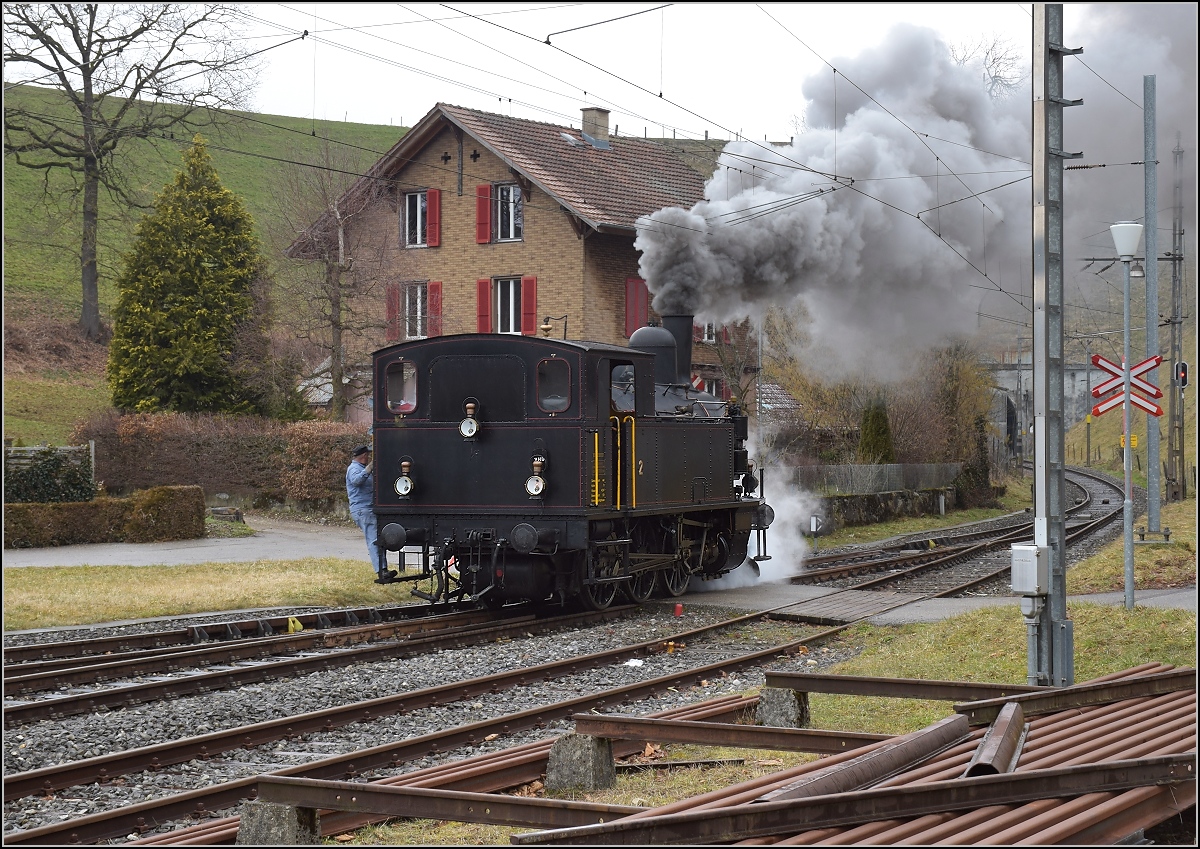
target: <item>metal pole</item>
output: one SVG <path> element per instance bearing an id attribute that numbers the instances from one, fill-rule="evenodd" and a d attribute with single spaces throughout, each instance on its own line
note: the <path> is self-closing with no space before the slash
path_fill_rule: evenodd
<path id="1" fill-rule="evenodd" d="M 1123 383 L 1124 401 L 1123 405 L 1124 481 L 1124 561 L 1125 605 L 1127 609 L 1132 610 L 1134 606 L 1133 514 L 1132 493 L 1132 440 L 1129 427 L 1130 421 L 1131 395 L 1130 368 L 1131 345 L 1130 338 L 1131 325 L 1130 316 L 1130 259 L 1122 259 L 1124 273 L 1124 338 L 1123 361 Z"/>
<path id="2" fill-rule="evenodd" d="M 1090 373 L 1091 367 L 1090 339 L 1085 342 L 1085 378 L 1086 392 L 1085 399 L 1091 397 Z M 1090 467 L 1091 457 L 1091 441 L 1090 434 L 1092 417 L 1090 411 L 1085 414 L 1086 450 L 1085 467 Z"/>
<path id="3" fill-rule="evenodd" d="M 1145 207 L 1144 226 L 1145 281 L 1146 287 L 1146 358 L 1159 354 L 1158 325 L 1159 317 L 1157 228 L 1158 218 L 1157 205 L 1156 76 L 1146 74 L 1144 81 L 1143 109 L 1144 121 L 1144 173 L 1145 177 L 1144 198 Z M 1161 496 L 1160 431 L 1157 417 L 1146 415 L 1147 437 L 1147 532 L 1161 534 L 1160 506 Z"/>
<path id="4" fill-rule="evenodd" d="M 1049 593 L 1045 607 L 1037 614 L 1039 669 L 1047 684 L 1060 687 L 1074 684 L 1073 623 L 1066 613 L 1065 517 L 1063 319 L 1063 159 L 1083 157 L 1081 153 L 1066 153 L 1063 138 L 1063 107 L 1081 104 L 1063 97 L 1063 56 L 1083 52 L 1063 46 L 1063 4 L 1033 4 L 1033 213 L 1032 217 L 1033 267 L 1033 325 L 1034 545 L 1048 550 Z"/>
<path id="5" fill-rule="evenodd" d="M 1182 303 L 1182 289 L 1181 268 L 1183 247 L 1182 238 L 1182 206 L 1181 161 L 1183 152 L 1178 133 L 1177 143 L 1173 151 L 1175 180 L 1173 192 L 1173 209 L 1171 263 L 1172 283 L 1170 345 L 1171 351 L 1170 360 L 1172 375 L 1170 382 L 1168 418 L 1168 501 L 1181 501 L 1186 496 L 1185 472 L 1183 456 L 1183 401 L 1176 364 L 1182 359 L 1181 327 Z"/>

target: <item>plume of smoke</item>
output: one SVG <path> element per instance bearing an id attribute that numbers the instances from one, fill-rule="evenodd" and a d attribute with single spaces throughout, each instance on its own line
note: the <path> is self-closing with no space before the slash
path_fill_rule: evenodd
<path id="1" fill-rule="evenodd" d="M 812 319 L 806 356 L 836 376 L 866 366 L 882 377 L 898 377 L 903 356 L 949 335 L 974 330 L 980 294 L 972 285 L 994 286 L 979 273 L 1006 250 L 1028 243 L 1028 227 L 1004 225 L 1013 209 L 1028 214 L 1028 183 L 983 195 L 985 206 L 969 195 L 1025 176 L 1028 166 L 992 154 L 1027 159 L 1029 149 L 1028 104 L 1020 98 L 990 99 L 976 70 L 955 63 L 946 45 L 930 30 L 902 24 L 892 31 L 883 48 L 856 58 L 835 60 L 840 73 L 816 75 L 803 83 L 808 131 L 786 146 L 770 148 L 744 141 L 728 144 L 702 201 L 691 209 L 667 208 L 640 219 L 636 246 L 641 252 L 641 270 L 660 314 L 693 313 L 702 321 L 759 320 L 769 307 L 802 301 Z M 886 110 L 847 84 L 847 77 L 886 106 Z"/>
<path id="2" fill-rule="evenodd" d="M 1194 205 L 1197 113 L 1197 5 L 1188 4 L 1095 4 L 1065 8 L 1064 25 L 1066 45 L 1085 49 L 1081 57 L 1064 59 L 1064 93 L 1067 98 L 1084 100 L 1083 105 L 1064 110 L 1064 144 L 1068 150 L 1084 152 L 1083 164 L 1106 164 L 1104 169 L 1068 171 L 1064 178 L 1065 208 L 1064 246 L 1067 257 L 1112 256 L 1113 244 L 1107 227 L 1116 220 L 1142 220 L 1144 213 L 1144 172 L 1142 166 L 1120 167 L 1143 159 L 1143 76 L 1155 75 L 1158 148 L 1159 249 L 1169 251 L 1170 211 L 1175 177 L 1171 153 L 1179 136 L 1190 172 L 1183 176 L 1186 233 L 1195 233 Z M 1160 276 L 1169 270 L 1160 264 Z"/>

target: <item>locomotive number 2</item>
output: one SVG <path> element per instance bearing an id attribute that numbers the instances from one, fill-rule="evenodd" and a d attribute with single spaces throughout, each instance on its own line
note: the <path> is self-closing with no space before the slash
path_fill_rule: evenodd
<path id="1" fill-rule="evenodd" d="M 644 460 L 638 460 L 638 475 L 641 476 L 644 472 Z"/>

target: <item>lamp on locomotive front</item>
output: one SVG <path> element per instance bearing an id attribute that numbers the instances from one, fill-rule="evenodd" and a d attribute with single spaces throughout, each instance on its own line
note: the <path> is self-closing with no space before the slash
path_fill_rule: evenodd
<path id="1" fill-rule="evenodd" d="M 461 435 L 466 439 L 474 438 L 478 431 L 479 427 L 478 423 L 474 416 L 477 408 L 477 404 L 468 400 L 464 406 L 466 417 L 460 423 L 458 428 Z"/>
<path id="2" fill-rule="evenodd" d="M 527 480 L 525 484 L 525 489 L 528 495 L 532 498 L 539 498 L 544 494 L 546 483 L 542 473 L 546 463 L 546 457 L 539 455 L 535 455 L 531 461 L 532 474 Z"/>
<path id="3" fill-rule="evenodd" d="M 394 488 L 398 496 L 405 498 L 409 497 L 415 486 L 410 474 L 412 464 L 410 460 L 405 460 L 400 463 L 401 475 L 396 480 L 394 484 Z"/>

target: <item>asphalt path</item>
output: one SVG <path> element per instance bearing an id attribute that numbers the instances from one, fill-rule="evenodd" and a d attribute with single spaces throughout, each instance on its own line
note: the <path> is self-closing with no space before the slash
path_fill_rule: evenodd
<path id="1" fill-rule="evenodd" d="M 245 518 L 255 535 L 237 538 L 211 538 L 160 543 L 113 543 L 29 549 L 9 549 L 4 552 L 4 567 L 19 567 L 133 565 L 180 565 L 214 562 L 290 561 L 306 558 L 340 558 L 363 561 L 364 581 L 369 579 L 365 541 L 357 528 L 339 524 L 323 525 L 251 515 Z M 829 588 L 778 581 L 753 582 L 739 570 L 721 581 L 700 585 L 679 599 L 681 603 L 719 606 L 747 610 L 780 609 L 834 592 Z M 871 618 L 874 623 L 885 624 L 938 621 L 963 612 L 984 607 L 1005 606 L 1017 607 L 1017 597 L 994 596 L 957 599 L 927 599 Z M 1134 601 L 1139 606 L 1183 609 L 1197 612 L 1197 587 L 1178 589 L 1137 591 Z M 1122 606 L 1125 598 L 1122 592 L 1069 597 L 1074 601 Z"/>

